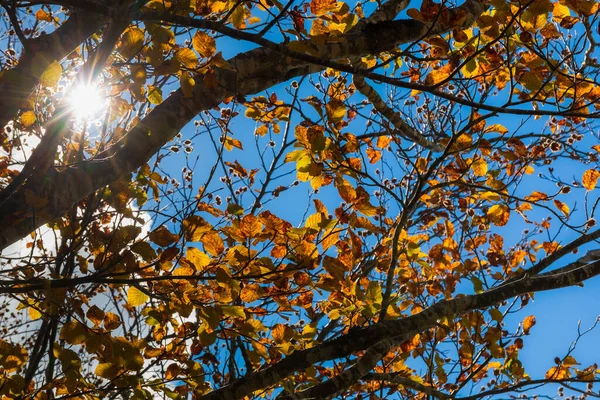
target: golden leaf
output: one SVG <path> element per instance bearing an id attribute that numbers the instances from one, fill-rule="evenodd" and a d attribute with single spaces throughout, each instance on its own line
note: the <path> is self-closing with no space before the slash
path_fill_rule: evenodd
<path id="1" fill-rule="evenodd" d="M 527 316 L 524 320 L 522 325 L 523 327 L 523 332 L 527 335 L 529 334 L 530 330 L 536 323 L 536 321 L 535 316 L 531 315 L 532 316 Z"/>
<path id="2" fill-rule="evenodd" d="M 189 98 L 193 97 L 194 89 L 195 85 L 195 81 L 190 74 L 186 72 L 187 73 L 182 73 L 180 77 L 180 83 L 181 89 L 184 95 L 184 97 Z"/>
<path id="3" fill-rule="evenodd" d="M 35 16 L 38 21 L 41 21 L 52 22 L 53 20 L 50 14 L 43 10 L 44 9 L 40 9 L 36 12 Z"/>
<path id="4" fill-rule="evenodd" d="M 476 159 L 471 165 L 471 169 L 473 170 L 474 175 L 479 176 L 484 176 L 486 175 L 488 171 L 488 167 L 487 163 L 484 159 L 480 158 Z"/>
<path id="5" fill-rule="evenodd" d="M 339 122 L 345 117 L 346 113 L 346 106 L 341 100 L 333 99 L 326 104 L 326 111 L 329 121 L 335 123 Z"/>
<path id="6" fill-rule="evenodd" d="M 145 294 L 145 293 L 133 286 L 131 286 L 128 291 L 127 294 L 127 302 L 130 306 L 134 306 L 134 307 L 143 305 L 145 302 L 149 300 L 149 296 Z"/>
<path id="7" fill-rule="evenodd" d="M 194 48 L 202 57 L 207 58 L 213 55 L 216 50 L 216 46 L 214 38 L 202 31 L 197 31 L 192 39 L 192 44 Z"/>
<path id="8" fill-rule="evenodd" d="M 36 114 L 32 111 L 26 111 L 21 114 L 20 118 L 20 122 L 24 127 L 28 127 L 34 124 L 36 120 Z"/>
<path id="9" fill-rule="evenodd" d="M 119 52 L 126 60 L 131 58 L 140 51 L 144 43 L 145 36 L 144 31 L 139 28 L 135 27 L 129 27 L 124 33 L 121 38 L 121 41 L 119 47 Z"/>
<path id="10" fill-rule="evenodd" d="M 510 210 L 507 206 L 503 205 L 493 205 L 488 211 L 487 215 L 490 221 L 497 226 L 502 226 L 506 225 L 509 219 L 510 215 Z"/>
<path id="11" fill-rule="evenodd" d="M 62 74 L 62 66 L 56 61 L 55 61 L 49 65 L 40 77 L 40 84 L 45 87 L 53 87 L 57 86 Z"/>
<path id="12" fill-rule="evenodd" d="M 191 69 L 196 68 L 198 63 L 198 59 L 195 53 L 191 49 L 187 48 L 180 48 L 175 51 L 174 58 L 184 66 Z"/>
<path id="13" fill-rule="evenodd" d="M 569 207 L 564 203 L 558 200 L 554 200 L 554 205 L 567 217 L 570 211 Z"/>
<path id="14" fill-rule="evenodd" d="M 310 5 L 311 10 L 314 15 L 319 16 L 326 14 L 331 11 L 335 10 L 337 7 L 337 2 L 334 0 L 311 0 Z"/>
<path id="15" fill-rule="evenodd" d="M 28 307 L 28 314 L 31 320 L 36 320 L 42 317 L 42 314 L 39 309 L 39 305 L 35 304 L 32 306 Z"/>
<path id="16" fill-rule="evenodd" d="M 205 251 L 210 254 L 214 256 L 219 256 L 224 250 L 224 243 L 222 239 L 218 233 L 213 231 L 208 233 L 204 234 L 200 240 L 204 245 Z"/>
<path id="17" fill-rule="evenodd" d="M 582 182 L 583 186 L 588 190 L 586 191 L 590 191 L 596 187 L 597 182 L 600 177 L 600 172 L 595 169 L 590 169 L 586 171 L 585 171 L 582 177 Z"/>
<path id="18" fill-rule="evenodd" d="M 162 247 L 167 247 L 179 240 L 179 236 L 170 232 L 165 226 L 161 226 L 156 229 L 149 234 L 149 239 L 154 243 Z"/>
<path id="19" fill-rule="evenodd" d="M 252 238 L 258 236 L 262 231 L 263 225 L 254 214 L 249 214 L 244 216 L 240 224 L 240 230 L 244 236 L 248 238 Z"/>
<path id="20" fill-rule="evenodd" d="M 148 88 L 148 93 L 147 97 L 149 102 L 156 105 L 162 103 L 163 99 L 162 94 L 162 90 L 158 87 L 154 87 L 156 86 L 149 85 Z"/>
<path id="21" fill-rule="evenodd" d="M 200 270 L 205 267 L 210 263 L 210 257 L 205 253 L 194 247 L 188 247 L 186 253 L 186 259 L 192 263 L 195 266 L 196 270 Z"/>

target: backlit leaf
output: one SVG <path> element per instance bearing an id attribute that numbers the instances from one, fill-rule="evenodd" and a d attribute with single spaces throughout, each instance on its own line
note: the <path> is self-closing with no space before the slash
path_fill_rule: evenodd
<path id="1" fill-rule="evenodd" d="M 213 231 L 208 233 L 204 234 L 200 240 L 204 245 L 205 251 L 214 256 L 219 256 L 224 250 L 224 243 L 222 239 L 218 233 Z"/>
<path id="2" fill-rule="evenodd" d="M 32 111 L 26 111 L 21 114 L 19 121 L 24 127 L 28 127 L 34 124 L 37 118 L 36 119 L 36 114 Z"/>
<path id="3" fill-rule="evenodd" d="M 173 57 L 178 61 L 185 67 L 191 69 L 195 69 L 198 63 L 198 59 L 195 53 L 190 49 L 185 47 L 177 49 Z"/>
<path id="4" fill-rule="evenodd" d="M 489 208 L 487 215 L 490 221 L 497 226 L 502 226 L 506 225 L 509 219 L 510 215 L 510 211 L 508 207 L 504 205 L 500 204 L 496 204 Z"/>
<path id="5" fill-rule="evenodd" d="M 196 268 L 198 270 L 202 270 L 202 268 L 207 266 L 210 262 L 210 257 L 206 254 L 198 249 L 194 247 L 188 247 L 186 253 L 186 259 L 192 263 Z"/>
<path id="6" fill-rule="evenodd" d="M 597 182 L 600 177 L 600 173 L 598 170 L 594 169 L 590 169 L 586 171 L 585 171 L 582 177 L 582 183 L 585 188 L 589 191 L 590 191 L 596 187 Z"/>
<path id="7" fill-rule="evenodd" d="M 127 296 L 127 302 L 130 306 L 134 306 L 134 307 L 143 305 L 145 303 L 149 300 L 149 296 L 134 286 L 132 286 L 128 289 Z"/>
<path id="8" fill-rule="evenodd" d="M 488 166 L 485 160 L 481 158 L 476 159 L 471 165 L 471 169 L 473 170 L 474 175 L 479 176 L 484 176 L 487 174 L 488 170 Z"/>
<path id="9" fill-rule="evenodd" d="M 40 84 L 45 87 L 56 87 L 62 75 L 62 66 L 56 61 L 52 62 L 42 74 L 40 78 Z"/>
<path id="10" fill-rule="evenodd" d="M 530 333 L 530 329 L 536 324 L 536 321 L 535 316 L 531 315 L 532 316 L 527 316 L 522 323 L 523 331 L 526 335 Z"/>
<path id="11" fill-rule="evenodd" d="M 216 46 L 214 38 L 202 31 L 198 30 L 194 35 L 192 39 L 192 44 L 194 48 L 202 57 L 207 58 L 213 55 L 216 50 Z"/>
<path id="12" fill-rule="evenodd" d="M 564 203 L 558 200 L 554 200 L 554 205 L 566 216 L 568 216 L 570 211 L 569 207 Z"/>

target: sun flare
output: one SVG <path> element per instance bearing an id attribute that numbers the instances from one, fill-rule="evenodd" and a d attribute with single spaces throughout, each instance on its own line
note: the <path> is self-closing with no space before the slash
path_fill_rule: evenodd
<path id="1" fill-rule="evenodd" d="M 92 118 L 101 112 L 106 107 L 106 99 L 96 87 L 92 85 L 78 85 L 70 90 L 68 97 L 69 106 L 72 111 L 75 118 L 85 120 Z"/>

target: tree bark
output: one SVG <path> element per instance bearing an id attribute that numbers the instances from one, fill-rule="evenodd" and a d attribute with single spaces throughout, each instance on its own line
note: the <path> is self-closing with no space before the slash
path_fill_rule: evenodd
<path id="1" fill-rule="evenodd" d="M 394 49 L 399 45 L 409 43 L 451 30 L 458 26 L 469 26 L 487 7 L 481 1 L 467 0 L 463 5 L 449 10 L 451 24 L 438 21 L 428 24 L 413 20 L 384 21 L 373 24 L 362 24 L 338 40 L 320 45 L 313 45 L 308 42 L 300 44 L 310 46 L 310 55 L 297 54 L 297 58 L 290 57 L 287 46 L 271 43 L 270 48 L 264 47 L 248 51 L 228 60 L 229 68 L 215 68 L 217 87 L 206 87 L 201 76 L 197 76 L 193 96 L 186 99 L 180 88 L 145 117 L 117 143 L 93 159 L 68 168 L 53 167 L 45 176 L 29 180 L 6 200 L 0 207 L 0 251 L 40 226 L 61 216 L 71 207 L 89 194 L 134 171 L 148 161 L 161 147 L 175 136 L 198 113 L 216 106 L 229 96 L 254 94 L 292 78 L 320 71 L 326 62 L 320 60 L 352 58 Z M 180 17 L 179 21 L 194 25 L 194 19 Z M 165 19 L 178 18 L 164 14 Z M 264 39 L 258 41 L 267 44 Z"/>

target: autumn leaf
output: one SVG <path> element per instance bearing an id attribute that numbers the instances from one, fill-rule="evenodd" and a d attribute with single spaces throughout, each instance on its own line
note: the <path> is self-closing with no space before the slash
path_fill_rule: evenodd
<path id="1" fill-rule="evenodd" d="M 149 296 L 134 286 L 132 286 L 128 289 L 127 296 L 127 302 L 129 305 L 134 307 L 143 305 L 145 303 L 149 300 Z"/>
<path id="2" fill-rule="evenodd" d="M 219 256 L 224 250 L 224 243 L 222 239 L 218 233 L 213 231 L 208 233 L 204 234 L 200 240 L 204 245 L 205 251 L 214 256 Z"/>
<path id="3" fill-rule="evenodd" d="M 527 316 L 524 320 L 522 324 L 524 334 L 528 335 L 530 333 L 530 329 L 536 324 L 536 321 L 535 316 L 531 315 L 532 316 Z"/>
<path id="4" fill-rule="evenodd" d="M 42 9 L 40 9 L 36 12 L 35 16 L 38 21 L 52 22 L 53 20 L 51 15 Z"/>
<path id="5" fill-rule="evenodd" d="M 191 69 L 195 69 L 198 63 L 198 59 L 195 53 L 191 49 L 184 47 L 185 48 L 180 48 L 176 50 L 173 57 L 185 67 Z"/>
<path id="6" fill-rule="evenodd" d="M 585 188 L 589 191 L 593 190 L 596 186 L 597 181 L 600 177 L 600 173 L 598 170 L 594 169 L 590 169 L 585 171 L 582 177 L 582 183 Z"/>
<path id="7" fill-rule="evenodd" d="M 326 111 L 328 118 L 330 122 L 336 123 L 340 121 L 345 117 L 346 113 L 346 108 L 345 104 L 341 101 L 336 99 L 333 99 L 326 104 Z"/>
<path id="8" fill-rule="evenodd" d="M 507 206 L 500 204 L 496 204 L 489 208 L 487 215 L 490 221 L 497 226 L 503 226 L 507 224 L 510 216 L 510 210 Z"/>
<path id="9" fill-rule="evenodd" d="M 132 58 L 142 47 L 144 43 L 145 36 L 144 31 L 139 28 L 135 27 L 129 27 L 124 33 L 121 38 L 120 44 L 118 50 L 124 59 L 128 60 Z"/>
<path id="10" fill-rule="evenodd" d="M 164 225 L 159 227 L 153 231 L 149 235 L 149 239 L 154 243 L 162 247 L 167 247 L 179 240 L 179 236 L 170 232 Z"/>
<path id="11" fill-rule="evenodd" d="M 63 70 L 61 65 L 56 61 L 52 62 L 42 74 L 40 78 L 40 84 L 45 87 L 56 87 L 62 75 Z"/>
<path id="12" fill-rule="evenodd" d="M 210 263 L 210 257 L 203 252 L 198 249 L 194 247 L 188 247 L 186 253 L 186 259 L 192 263 L 195 266 L 196 270 L 201 270 L 205 267 Z"/>
<path id="13" fill-rule="evenodd" d="M 311 10 L 313 14 L 317 16 L 321 16 L 327 13 L 336 9 L 337 4 L 335 0 L 311 0 L 310 5 Z"/>
<path id="14" fill-rule="evenodd" d="M 242 218 L 240 225 L 240 230 L 243 235 L 248 238 L 252 238 L 258 236 L 262 232 L 263 224 L 259 221 L 257 217 L 252 214 L 248 214 Z"/>
<path id="15" fill-rule="evenodd" d="M 181 90 L 184 95 L 184 97 L 188 98 L 192 98 L 194 93 L 194 88 L 196 83 L 194 79 L 189 73 L 185 72 L 180 75 L 180 82 Z"/>
<path id="16" fill-rule="evenodd" d="M 213 37 L 199 30 L 194 34 L 192 40 L 192 44 L 194 48 L 202 57 L 207 58 L 211 56 L 215 53 L 216 49 L 215 41 Z"/>
<path id="17" fill-rule="evenodd" d="M 21 114 L 19 121 L 24 127 L 28 127 L 34 124 L 37 118 L 36 119 L 36 114 L 32 111 L 25 111 L 25 112 Z"/>
<path id="18" fill-rule="evenodd" d="M 486 175 L 488 171 L 488 166 L 486 162 L 483 158 L 478 158 L 471 164 L 471 168 L 473 171 L 474 175 L 479 176 L 486 176 Z"/>
<path id="19" fill-rule="evenodd" d="M 147 97 L 149 102 L 156 105 L 162 103 L 163 99 L 162 94 L 162 90 L 158 87 L 154 87 L 156 86 L 149 85 L 148 88 L 148 93 Z"/>
<path id="20" fill-rule="evenodd" d="M 554 204 L 567 218 L 570 212 L 569 207 L 564 203 L 558 200 L 554 200 Z"/>

